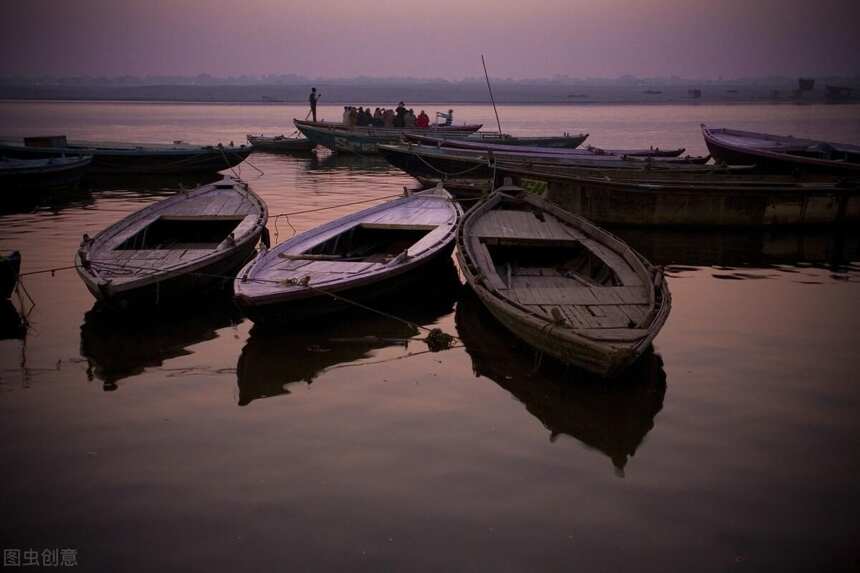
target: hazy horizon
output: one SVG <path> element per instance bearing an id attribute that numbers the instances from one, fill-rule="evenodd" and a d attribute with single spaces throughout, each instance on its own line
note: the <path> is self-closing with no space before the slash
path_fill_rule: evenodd
<path id="1" fill-rule="evenodd" d="M 678 77 L 701 79 L 813 76 L 856 76 L 860 70 L 860 36 L 855 33 L 858 11 L 855 1 L 827 0 L 816 3 L 774 0 L 709 2 L 702 0 L 547 0 L 534 4 L 481 0 L 439 0 L 432 4 L 407 0 L 354 0 L 347 5 L 325 0 L 251 0 L 238 4 L 222 0 L 131 1 L 81 0 L 72 4 L 33 0 L 26 3 L 7 3 L 0 26 L 0 45 L 5 53 L 15 55 L 0 62 L 0 75 L 107 76 L 193 76 L 202 74 L 225 77 L 295 74 L 309 79 L 396 78 L 461 80 L 482 76 L 480 54 L 486 54 L 490 73 L 494 78 L 531 79 L 567 76 L 571 78 Z"/>

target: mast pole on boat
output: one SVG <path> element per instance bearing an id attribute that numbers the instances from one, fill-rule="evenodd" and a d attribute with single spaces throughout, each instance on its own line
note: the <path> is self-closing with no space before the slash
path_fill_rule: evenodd
<path id="1" fill-rule="evenodd" d="M 499 133 L 500 137 L 502 135 L 502 131 L 498 114 L 490 82 L 488 75 L 484 57 L 482 53 L 481 58 L 486 80 L 490 97 L 493 107 L 497 123 Z"/>

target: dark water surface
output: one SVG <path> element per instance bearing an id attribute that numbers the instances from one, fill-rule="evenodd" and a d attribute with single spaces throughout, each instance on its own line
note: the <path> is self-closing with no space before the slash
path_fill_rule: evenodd
<path id="1" fill-rule="evenodd" d="M 438 327 L 461 338 L 455 349 L 431 354 L 419 329 L 363 312 L 297 329 L 259 332 L 226 300 L 199 301 L 178 312 L 119 318 L 100 312 L 73 270 L 27 276 L 24 283 L 35 301 L 27 337 L 0 340 L 0 542 L 4 548 L 76 548 L 82 569 L 107 571 L 250 570 L 753 571 L 857 570 L 860 533 L 860 359 L 860 238 L 856 232 L 682 232 L 618 230 L 632 245 L 668 269 L 674 309 L 653 350 L 624 380 L 607 385 L 537 357 L 498 327 L 463 286 L 453 265 L 433 284 L 391 310 L 421 326 Z M 860 141 L 860 108 L 853 106 L 738 106 L 507 106 L 500 110 L 506 131 L 525 134 L 589 131 L 593 143 L 610 147 L 683 146 L 703 153 L 699 122 L 855 142 Z M 288 106 L 0 102 L 0 135 L 65 133 L 76 137 L 145 141 L 242 142 L 245 132 L 289 133 L 289 119 L 307 110 Z M 101 182 L 76 192 L 34 200 L 29 209 L 0 215 L 0 248 L 22 250 L 25 272 L 70 265 L 82 233 L 92 233 L 173 191 L 179 181 L 138 179 Z M 272 215 L 388 196 L 415 182 L 377 160 L 319 154 L 305 157 L 254 154 L 240 172 L 268 203 Z M 361 207 L 350 206 L 269 220 L 270 231 L 280 239 Z M 460 106 L 457 120 L 491 122 L 490 109 Z"/>

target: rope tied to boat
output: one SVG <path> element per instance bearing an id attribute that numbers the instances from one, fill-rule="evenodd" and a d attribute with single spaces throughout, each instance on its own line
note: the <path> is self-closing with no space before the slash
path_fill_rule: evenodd
<path id="1" fill-rule="evenodd" d="M 420 154 L 410 149 L 410 152 L 425 165 L 437 173 L 443 176 L 443 179 L 447 179 L 453 177 L 458 177 L 486 166 L 482 162 L 462 171 L 450 173 L 443 170 L 439 169 L 425 160 Z"/>

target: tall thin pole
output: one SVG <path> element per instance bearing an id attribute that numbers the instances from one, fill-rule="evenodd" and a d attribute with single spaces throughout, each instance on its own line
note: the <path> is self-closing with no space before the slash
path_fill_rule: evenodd
<path id="1" fill-rule="evenodd" d="M 502 129 L 500 123 L 499 117 L 494 99 L 492 90 L 490 82 L 487 71 L 484 55 L 482 53 L 481 58 L 489 93 L 497 122 L 499 134 L 502 135 Z"/>

